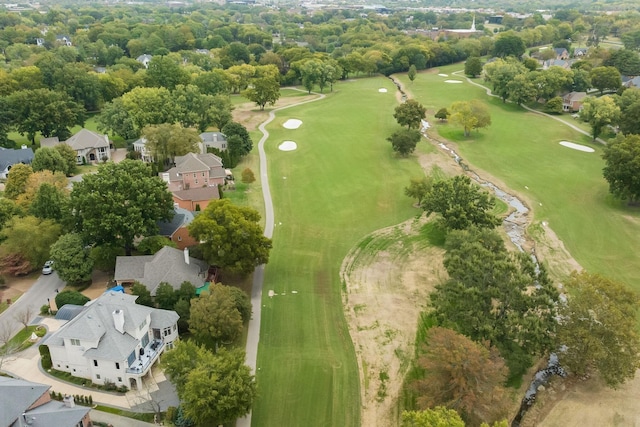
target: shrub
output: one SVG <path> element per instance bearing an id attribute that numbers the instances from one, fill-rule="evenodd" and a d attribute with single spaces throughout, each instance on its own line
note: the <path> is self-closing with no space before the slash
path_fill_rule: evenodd
<path id="1" fill-rule="evenodd" d="M 52 362 L 48 346 L 46 345 L 40 345 L 39 348 L 39 352 L 41 356 L 41 362 L 43 369 L 50 369 L 52 366 Z"/>
<path id="2" fill-rule="evenodd" d="M 41 306 L 40 311 L 40 315 L 48 315 L 50 310 L 50 308 L 49 304 L 45 304 Z"/>
<path id="3" fill-rule="evenodd" d="M 177 407 L 171 406 L 169 406 L 166 411 L 166 419 L 172 423 L 174 422 L 177 415 Z"/>
<path id="4" fill-rule="evenodd" d="M 255 176 L 253 171 L 249 168 L 246 168 L 242 171 L 241 176 L 242 182 L 245 183 L 249 184 L 255 182 Z"/>

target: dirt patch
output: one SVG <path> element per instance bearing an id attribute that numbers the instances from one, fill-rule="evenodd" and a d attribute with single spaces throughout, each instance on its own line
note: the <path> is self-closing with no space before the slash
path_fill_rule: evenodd
<path id="1" fill-rule="evenodd" d="M 640 371 L 638 371 L 634 380 L 628 382 L 615 391 L 606 387 L 603 382 L 596 378 L 590 378 L 586 380 L 575 379 L 567 381 L 556 379 L 544 391 L 540 393 L 536 404 L 529 413 L 521 425 L 525 427 L 533 426 L 548 427 L 617 426 L 640 426 L 640 412 L 637 405 L 638 396 L 640 396 Z"/>
<path id="2" fill-rule="evenodd" d="M 369 236 L 348 254 L 341 267 L 341 275 L 346 291 L 343 295 L 345 310 L 360 369 L 362 401 L 362 426 L 388 426 L 397 424 L 397 401 L 402 389 L 403 379 L 411 364 L 419 315 L 426 307 L 429 292 L 446 276 L 442 263 L 443 250 L 415 243 L 407 245 L 407 238 L 417 235 L 426 221 L 423 216 L 421 220 L 412 219 L 397 226 L 382 229 Z"/>
<path id="3" fill-rule="evenodd" d="M 105 272 L 100 270 L 94 269 L 92 276 L 92 284 L 87 288 L 82 291 L 82 295 L 83 294 L 93 300 L 99 297 L 106 291 L 108 283 L 112 277 L 112 274 Z"/>
<path id="4" fill-rule="evenodd" d="M 268 119 L 268 115 L 270 110 L 290 105 L 312 99 L 316 98 L 317 95 L 312 94 L 300 97 L 283 97 L 278 100 L 274 106 L 261 111 L 254 102 L 249 102 L 237 105 L 232 112 L 233 121 L 241 124 L 246 127 L 249 132 L 257 129 L 259 125 Z"/>

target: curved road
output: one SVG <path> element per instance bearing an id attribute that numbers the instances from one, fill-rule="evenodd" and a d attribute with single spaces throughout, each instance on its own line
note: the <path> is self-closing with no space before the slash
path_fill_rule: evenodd
<path id="1" fill-rule="evenodd" d="M 311 93 L 319 96 L 316 98 L 277 108 L 269 112 L 269 118 L 258 126 L 263 135 L 258 144 L 258 148 L 260 161 L 261 180 L 265 209 L 265 226 L 264 235 L 269 238 L 272 238 L 274 225 L 274 213 L 268 178 L 266 154 L 264 150 L 264 145 L 269 136 L 266 126 L 275 119 L 275 113 L 285 109 L 302 105 L 320 100 L 326 97 L 326 95 L 313 92 Z M 259 338 L 261 321 L 262 293 L 262 288 L 264 276 L 264 265 L 260 265 L 255 269 L 253 279 L 251 297 L 252 309 L 253 307 L 252 317 L 249 322 L 246 349 L 246 363 L 251 369 L 254 374 L 256 373 L 257 353 Z M 244 417 L 237 420 L 236 427 L 251 427 L 251 412 Z M 295 88 L 290 88 L 302 92 L 307 91 Z"/>

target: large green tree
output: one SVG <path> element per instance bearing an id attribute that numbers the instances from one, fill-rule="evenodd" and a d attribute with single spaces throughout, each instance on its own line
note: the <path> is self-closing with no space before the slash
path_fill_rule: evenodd
<path id="1" fill-rule="evenodd" d="M 491 119 L 489 111 L 485 104 L 478 100 L 473 100 L 469 101 L 458 101 L 453 103 L 449 108 L 451 114 L 449 118 L 451 122 L 457 124 L 463 128 L 465 137 L 470 135 L 471 130 L 487 127 L 491 124 Z"/>
<path id="2" fill-rule="evenodd" d="M 413 99 L 409 99 L 395 108 L 394 117 L 400 126 L 407 126 L 408 129 L 419 129 L 421 122 L 425 118 L 426 109 L 423 105 Z"/>
<path id="3" fill-rule="evenodd" d="M 82 306 L 91 300 L 89 298 L 78 291 L 72 290 L 65 290 L 57 294 L 55 298 L 56 306 L 59 309 L 67 304 L 72 304 Z"/>
<path id="4" fill-rule="evenodd" d="M 26 188 L 29 177 L 33 174 L 33 170 L 30 165 L 20 164 L 16 164 L 11 169 L 5 185 L 5 189 L 4 196 L 10 199 L 17 199 L 20 194 L 24 193 Z"/>
<path id="5" fill-rule="evenodd" d="M 449 409 L 443 406 L 437 406 L 434 408 L 421 411 L 404 411 L 402 414 L 402 427 L 465 427 L 465 424 L 458 413 L 453 409 Z"/>
<path id="6" fill-rule="evenodd" d="M 419 131 L 412 129 L 402 129 L 395 132 L 389 137 L 387 139 L 391 144 L 394 151 L 402 156 L 406 156 L 412 153 L 415 149 L 421 137 Z"/>
<path id="7" fill-rule="evenodd" d="M 24 271 L 12 271 L 16 274 L 23 274 L 40 267 L 49 259 L 49 249 L 52 244 L 56 242 L 61 233 L 61 229 L 60 225 L 51 220 L 44 220 L 31 216 L 20 217 L 15 216 L 7 222 L 1 233 L 0 238 L 4 240 L 0 246 L 0 258 L 11 258 L 15 259 L 17 254 L 19 258 L 27 261 Z"/>
<path id="8" fill-rule="evenodd" d="M 471 228 L 467 230 L 452 231 L 448 233 L 445 245 L 446 251 L 444 263 L 449 279 L 436 286 L 436 290 L 429 295 L 434 315 L 440 325 L 451 328 L 478 342 L 487 341 L 498 349 L 510 368 L 511 374 L 520 374 L 530 366 L 532 355 L 542 354 L 553 347 L 556 324 L 556 309 L 558 302 L 558 292 L 549 279 L 543 266 L 536 267 L 528 254 L 508 252 L 500 235 L 491 230 Z"/>
<path id="9" fill-rule="evenodd" d="M 519 59 L 524 54 L 526 47 L 524 41 L 519 35 L 512 31 L 508 31 L 499 35 L 494 42 L 493 52 L 493 56 L 504 58 L 510 56 Z"/>
<path id="10" fill-rule="evenodd" d="M 465 63 L 465 75 L 472 77 L 476 77 L 482 73 L 483 66 L 480 58 L 476 56 L 471 56 L 473 57 L 469 57 Z"/>
<path id="11" fill-rule="evenodd" d="M 50 252 L 50 257 L 55 263 L 54 265 L 59 277 L 64 281 L 71 285 L 77 285 L 90 282 L 93 269 L 93 261 L 89 255 L 89 250 L 86 248 L 81 236 L 75 233 L 62 235 L 51 247 Z"/>
<path id="12" fill-rule="evenodd" d="M 558 328 L 558 342 L 567 348 L 559 354 L 561 364 L 575 374 L 581 376 L 593 369 L 597 371 L 608 386 L 616 388 L 627 380 L 634 378 L 636 370 L 640 368 L 640 337 L 637 327 L 637 318 L 640 299 L 637 294 L 624 285 L 607 279 L 601 276 L 585 273 L 574 273 L 565 284 L 568 297 L 568 302 L 560 307 L 560 320 Z"/>
<path id="13" fill-rule="evenodd" d="M 227 199 L 211 201 L 207 207 L 188 227 L 190 235 L 200 242 L 205 260 L 212 265 L 217 265 L 225 269 L 245 274 L 251 273 L 255 267 L 268 261 L 270 250 L 272 246 L 271 240 L 265 237 L 259 222 L 260 216 L 258 212 L 250 208 L 237 206 Z"/>
<path id="14" fill-rule="evenodd" d="M 44 137 L 57 136 L 63 140 L 70 136 L 69 128 L 84 123 L 84 111 L 82 107 L 71 99 L 67 94 L 46 89 L 16 91 L 9 96 L 9 107 L 12 113 L 13 123 L 17 131 L 23 135 L 27 135 L 30 141 L 35 145 L 35 136 L 39 131 Z"/>
<path id="15" fill-rule="evenodd" d="M 189 341 L 180 341 L 173 350 L 166 352 L 163 358 L 163 366 L 171 381 L 175 384 L 184 414 L 199 426 L 210 426 L 233 423 L 236 419 L 248 413 L 256 396 L 256 388 L 254 378 L 251 374 L 248 366 L 244 365 L 244 352 L 240 350 L 227 351 L 222 350 L 215 354 Z"/>
<path id="16" fill-rule="evenodd" d="M 209 291 L 201 293 L 200 297 L 191 301 L 190 323 L 189 330 L 198 343 L 203 345 L 215 352 L 219 346 L 234 342 L 241 335 L 243 322 L 242 315 L 236 304 L 236 297 L 232 292 L 230 287 L 219 284 L 210 285 Z"/>
<path id="17" fill-rule="evenodd" d="M 460 175 L 452 178 L 435 182 L 428 193 L 422 198 L 421 207 L 427 214 L 436 213 L 440 214 L 442 225 L 448 229 L 463 229 L 474 226 L 494 228 L 500 224 L 501 220 L 491 213 L 495 203 L 493 196 L 475 184 L 471 182 L 470 178 L 464 175 Z"/>
<path id="18" fill-rule="evenodd" d="M 430 408 L 441 405 L 454 410 L 461 414 L 463 419 L 473 425 L 478 425 L 482 421 L 495 421 L 504 418 L 507 400 L 503 386 L 507 376 L 505 363 L 496 348 L 484 346 L 452 330 L 434 326 L 428 332 L 423 354 L 418 363 L 425 377 L 417 381 L 418 401 L 422 409 Z"/>
<path id="19" fill-rule="evenodd" d="M 590 73 L 590 78 L 592 86 L 598 89 L 602 94 L 604 90 L 618 90 L 621 85 L 621 76 L 619 71 L 615 67 L 605 66 L 600 66 L 592 69 Z"/>
<path id="20" fill-rule="evenodd" d="M 67 175 L 68 169 L 68 164 L 59 151 L 48 147 L 42 147 L 36 150 L 31 166 L 34 171 L 36 172 L 44 170 L 48 170 L 52 172 L 61 172 Z"/>
<path id="21" fill-rule="evenodd" d="M 86 240 L 98 244 L 113 244 L 123 247 L 127 255 L 131 255 L 134 241 L 137 237 L 156 234 L 158 229 L 157 221 L 171 218 L 173 210 L 173 201 L 165 183 L 158 177 L 152 175 L 151 167 L 141 162 L 127 159 L 119 163 L 108 163 L 101 165 L 97 173 L 85 175 L 83 181 L 75 183 L 71 195 L 71 205 L 77 229 L 84 234 Z"/>
<path id="22" fill-rule="evenodd" d="M 172 90 L 181 84 L 189 84 L 190 78 L 184 67 L 174 59 L 168 56 L 155 55 L 149 62 L 145 77 L 148 86 L 159 87 L 163 87 Z"/>
<path id="23" fill-rule="evenodd" d="M 619 136 L 605 147 L 603 151 L 603 158 L 606 164 L 603 170 L 603 174 L 609 185 L 609 191 L 615 196 L 624 200 L 628 200 L 629 204 L 636 204 L 640 198 L 640 135 L 630 135 L 628 136 Z"/>
<path id="24" fill-rule="evenodd" d="M 264 110 L 265 105 L 269 104 L 273 106 L 280 97 L 280 85 L 278 80 L 272 76 L 265 76 L 253 80 L 249 88 L 242 93 L 246 98 L 255 103 L 259 106 L 261 110 Z"/>
<path id="25" fill-rule="evenodd" d="M 579 114 L 581 120 L 588 122 L 591 127 L 592 136 L 594 140 L 599 137 L 604 127 L 608 125 L 616 124 L 620 117 L 620 108 L 617 106 L 613 97 L 605 95 L 601 97 L 589 97 L 585 98 L 582 108 Z"/>
<path id="26" fill-rule="evenodd" d="M 188 153 L 198 153 L 200 149 L 198 145 L 201 141 L 199 134 L 195 129 L 185 128 L 178 124 L 170 124 L 151 125 L 142 129 L 142 138 L 146 139 L 146 147 L 153 155 L 155 162 L 163 166 L 173 163 L 176 156 L 182 156 Z"/>

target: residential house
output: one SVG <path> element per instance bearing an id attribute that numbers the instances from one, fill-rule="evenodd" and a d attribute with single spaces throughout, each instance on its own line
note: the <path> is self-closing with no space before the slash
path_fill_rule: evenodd
<path id="1" fill-rule="evenodd" d="M 94 163 L 101 161 L 107 161 L 111 159 L 111 152 L 109 139 L 106 134 L 99 134 L 84 128 L 77 133 L 65 141 L 61 143 L 57 137 L 51 138 L 43 138 L 40 142 L 41 147 L 51 147 L 63 143 L 68 145 L 77 152 L 77 164 Z"/>
<path id="2" fill-rule="evenodd" d="M 8 377 L 0 376 L 0 426 L 7 427 L 21 427 L 25 426 L 36 427 L 88 427 L 92 425 L 89 413 L 92 408 L 75 405 L 73 396 L 65 396 L 62 402 L 51 399 L 49 391 L 51 386 Z"/>
<path id="3" fill-rule="evenodd" d="M 137 282 L 142 284 L 155 296 L 159 284 L 163 282 L 169 283 L 176 291 L 185 280 L 191 283 L 197 288 L 202 287 L 207 279 L 208 266 L 206 262 L 190 257 L 188 249 L 181 250 L 165 246 L 154 255 L 138 256 L 117 256 L 114 279 L 118 285 L 125 285 Z"/>
<path id="4" fill-rule="evenodd" d="M 549 69 L 550 67 L 557 66 L 567 70 L 571 70 L 571 65 L 573 61 L 557 59 L 551 59 L 543 62 L 542 68 L 545 70 Z"/>
<path id="5" fill-rule="evenodd" d="M 571 112 L 580 111 L 583 105 L 584 99 L 588 94 L 585 92 L 571 92 L 562 96 L 563 107 L 563 111 L 567 112 Z"/>
<path id="6" fill-rule="evenodd" d="M 220 157 L 210 153 L 199 154 L 189 153 L 184 156 L 175 157 L 175 167 L 159 174 L 162 179 L 167 183 L 169 191 L 173 194 L 174 201 L 179 207 L 190 210 L 204 209 L 210 200 L 220 198 L 217 186 L 225 183 L 226 173 Z"/>
<path id="7" fill-rule="evenodd" d="M 148 68 L 150 60 L 152 59 L 152 55 L 146 54 L 144 54 L 137 57 L 136 60 L 137 61 L 143 64 L 145 68 Z"/>
<path id="8" fill-rule="evenodd" d="M 575 49 L 574 47 L 573 56 L 575 58 L 582 58 L 586 56 L 588 52 L 588 48 L 582 48 L 576 47 Z"/>
<path id="9" fill-rule="evenodd" d="M 11 149 L 0 147 L 0 178 L 7 178 L 9 172 L 13 165 L 20 163 L 29 165 L 33 161 L 34 155 L 33 150 L 25 145 L 22 145 L 21 149 Z"/>
<path id="10" fill-rule="evenodd" d="M 72 43 L 69 36 L 65 35 L 57 35 L 56 38 L 56 42 L 63 45 L 68 46 L 72 46 Z"/>
<path id="11" fill-rule="evenodd" d="M 40 47 L 44 46 L 45 44 L 45 39 L 41 38 L 36 38 L 36 45 Z"/>
<path id="12" fill-rule="evenodd" d="M 144 162 L 150 163 L 154 162 L 154 158 L 150 150 L 147 149 L 146 144 L 147 140 L 145 138 L 141 138 L 133 142 L 133 147 L 134 151 L 140 153 L 140 159 Z"/>
<path id="13" fill-rule="evenodd" d="M 71 373 L 72 376 L 88 379 L 97 384 L 113 383 L 117 386 L 125 386 L 131 389 L 139 389 L 142 385 L 143 377 L 149 373 L 153 365 L 166 348 L 172 348 L 173 344 L 178 338 L 177 323 L 179 316 L 175 311 L 156 309 L 134 303 L 138 296 L 108 291 L 96 299 L 87 303 L 84 310 L 52 334 L 44 343 L 49 349 L 54 369 Z"/>
<path id="14" fill-rule="evenodd" d="M 207 148 L 214 148 L 221 151 L 227 151 L 227 140 L 225 135 L 220 132 L 205 132 L 200 134 L 201 139 L 203 144 L 202 151 L 204 153 L 208 152 Z"/>
<path id="15" fill-rule="evenodd" d="M 633 77 L 627 76 L 623 76 L 622 79 L 622 85 L 626 88 L 640 88 L 640 76 Z"/>
<path id="16" fill-rule="evenodd" d="M 187 227 L 195 217 L 191 211 L 196 209 L 184 209 L 180 207 L 174 207 L 174 215 L 171 221 L 160 221 L 157 223 L 159 228 L 159 235 L 164 236 L 176 243 L 177 247 L 182 250 L 188 247 L 196 245 L 198 243 L 194 238 L 189 235 Z M 217 192 L 217 187 L 210 187 L 215 188 Z"/>
<path id="17" fill-rule="evenodd" d="M 554 48 L 554 51 L 556 55 L 556 59 L 559 60 L 565 60 L 569 59 L 569 53 L 567 49 L 565 48 Z"/>

